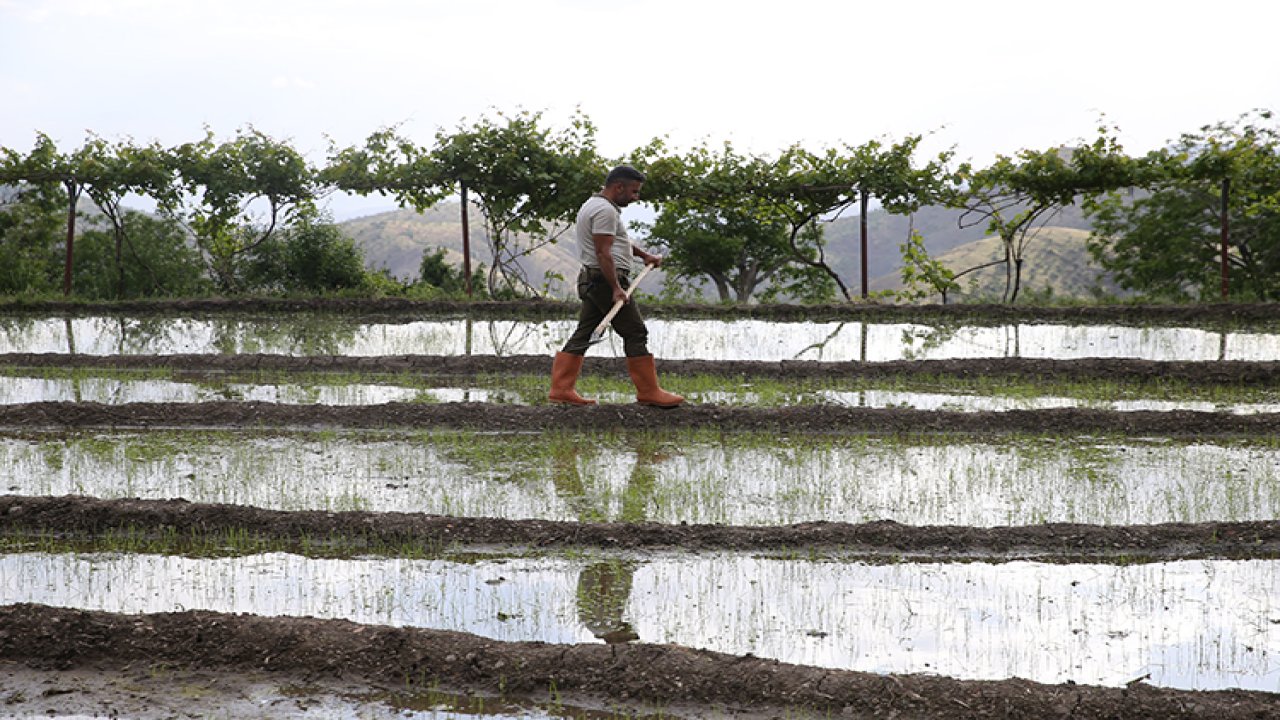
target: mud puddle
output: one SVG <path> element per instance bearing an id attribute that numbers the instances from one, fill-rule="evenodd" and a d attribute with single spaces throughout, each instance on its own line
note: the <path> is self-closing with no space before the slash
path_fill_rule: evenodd
<path id="1" fill-rule="evenodd" d="M 27 496 L 82 495 L 103 498 L 180 499 L 282 510 L 399 511 L 460 517 L 745 525 L 891 520 L 910 525 L 963 525 L 983 527 L 1061 522 L 1105 525 L 1266 520 L 1280 517 L 1280 445 L 1265 441 L 1192 442 L 1016 436 L 980 440 L 898 437 L 725 437 L 702 433 L 628 435 L 551 435 L 533 445 L 521 434 L 317 432 L 191 431 L 102 432 L 0 434 L 0 491 Z"/>
<path id="2" fill-rule="evenodd" d="M 22 553 L 0 556 L 0 603 L 31 603 L 132 614 L 192 610 L 349 620 L 358 623 L 461 631 L 498 640 L 571 644 L 598 641 L 670 644 L 831 668 L 893 674 L 929 673 L 969 680 L 1025 678 L 1036 682 L 1120 686 L 1138 677 L 1155 686 L 1189 689 L 1240 688 L 1280 693 L 1280 611 L 1272 601 L 1280 595 L 1280 561 L 1184 561 L 1138 565 L 1048 564 L 1032 562 L 879 564 L 758 558 L 740 554 L 674 555 L 632 560 L 551 557 L 470 562 L 398 559 L 323 560 L 276 553 L 233 558 L 199 559 L 163 555 Z"/>
<path id="3" fill-rule="evenodd" d="M 345 718 L 368 720 L 534 720 L 557 718 L 608 720 L 629 715 L 562 706 L 550 710 L 530 700 L 523 703 L 494 697 L 456 695 L 435 690 L 407 691 L 403 686 L 348 682 L 246 669 L 230 672 L 204 669 L 188 670 L 162 664 L 136 663 L 120 667 L 90 667 L 61 671 L 39 670 L 11 661 L 0 661 L 0 702 L 4 703 L 3 718 L 17 719 L 89 720 L 124 717 L 140 720 L 179 718 Z"/>
<path id="4" fill-rule="evenodd" d="M 1147 327 L 1026 323 L 992 326 L 846 322 L 781 322 L 765 320 L 688 320 L 659 318 L 650 320 L 650 349 L 659 357 L 674 359 L 766 361 L 798 360 L 879 362 L 901 360 L 982 358 L 1116 358 L 1205 361 L 1269 361 L 1280 357 L 1280 331 L 1208 330 L 1192 327 Z M 443 356 L 553 354 L 574 330 L 574 320 L 519 320 L 457 319 L 374 322 L 341 315 L 287 315 L 237 319 L 227 318 L 95 316 L 85 317 L 10 317 L 0 328 L 0 353 L 56 353 L 102 355 L 155 354 L 246 354 L 378 356 L 415 354 Z M 620 341 L 613 335 L 593 350 L 595 356 L 616 357 L 622 355 Z"/>

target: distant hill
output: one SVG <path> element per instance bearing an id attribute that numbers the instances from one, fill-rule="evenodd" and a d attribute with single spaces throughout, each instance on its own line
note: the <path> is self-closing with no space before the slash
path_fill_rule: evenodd
<path id="1" fill-rule="evenodd" d="M 370 269 L 385 269 L 401 280 L 416 279 L 423 253 L 443 247 L 450 263 L 462 267 L 461 223 L 458 203 L 446 203 L 422 213 L 403 209 L 351 219 L 338 224 L 362 249 Z M 1090 224 L 1074 206 L 1054 217 L 1054 229 L 1048 229 L 1029 249 L 1023 288 L 1053 284 L 1055 295 L 1088 296 L 1087 288 L 1101 272 L 1092 266 L 1082 244 Z M 913 218 L 914 228 L 922 234 L 930 254 L 958 271 L 986 261 L 976 257 L 994 258 L 1000 242 L 988 238 L 985 223 L 960 228 L 961 211 L 927 206 L 916 213 Z M 897 284 L 902 263 L 899 247 L 908 237 L 909 219 L 875 209 L 868 216 L 870 288 L 891 289 Z M 552 294 L 569 297 L 579 265 L 573 244 L 567 234 L 557 243 L 541 248 L 522 262 L 532 284 L 540 287 L 547 272 L 560 274 L 566 282 L 552 284 Z M 857 215 L 824 224 L 829 262 L 855 294 L 859 291 L 859 224 Z M 474 209 L 469 217 L 473 265 L 491 265 L 491 256 L 481 217 Z M 663 287 L 663 275 L 658 271 L 643 283 L 642 291 L 657 294 Z M 1003 270 L 996 268 L 985 273 L 998 276 L 1000 284 L 995 296 L 1003 289 Z"/>
<path id="2" fill-rule="evenodd" d="M 936 257 L 962 245 L 980 240 L 989 235 L 986 223 L 974 218 L 964 218 L 966 227 L 959 227 L 964 212 L 944 207 L 930 206 L 919 209 L 912 218 L 891 214 L 882 210 L 873 210 L 868 215 L 868 274 L 871 278 L 899 272 L 903 262 L 898 247 L 907 241 L 911 226 L 920 233 L 931 256 Z M 824 230 L 833 267 L 848 283 L 856 283 L 860 277 L 859 220 L 857 214 L 825 224 Z M 1051 219 L 1050 226 L 1090 231 L 1091 225 L 1077 206 L 1067 208 Z"/>
<path id="3" fill-rule="evenodd" d="M 446 203 L 421 213 L 405 209 L 356 218 L 339 223 L 339 227 L 354 240 L 364 253 L 367 267 L 375 270 L 386 269 L 394 276 L 402 280 L 417 279 L 423 254 L 443 247 L 450 263 L 461 269 L 463 260 L 460 204 Z M 550 289 L 553 295 L 569 297 L 575 292 L 573 284 L 580 267 L 571 233 L 566 233 L 555 243 L 542 247 L 521 261 L 530 282 L 539 288 L 549 273 L 558 273 L 565 281 L 553 283 Z M 481 217 L 474 208 L 468 217 L 473 268 L 483 262 L 487 268 L 492 265 L 492 257 Z M 663 273 L 658 271 L 650 274 L 641 284 L 640 291 L 655 294 L 663 288 Z"/>
<path id="4" fill-rule="evenodd" d="M 385 269 L 401 280 L 417 279 L 423 254 L 443 247 L 450 263 L 461 269 L 463 260 L 462 230 L 459 203 L 446 203 L 421 213 L 406 208 L 348 220 L 339 224 L 342 230 L 354 239 L 365 255 L 367 265 L 372 269 Z M 538 250 L 522 264 L 533 284 L 540 285 L 548 272 L 559 273 L 571 282 L 578 265 L 573 249 L 567 242 L 562 241 Z M 492 256 L 482 219 L 474 209 L 469 216 L 472 263 L 473 267 L 482 263 L 487 267 L 492 265 Z"/>
<path id="5" fill-rule="evenodd" d="M 1122 294 L 1121 290 L 1103 269 L 1095 265 L 1087 252 L 1086 241 L 1090 232 L 1075 228 L 1045 227 L 1028 243 L 1024 259 L 1020 295 L 1051 293 L 1054 298 L 1071 298 L 1086 299 L 1094 296 L 1096 288 L 1110 294 Z M 1003 257 L 1003 247 L 999 237 L 989 237 L 966 243 L 934 257 L 956 273 Z M 1004 265 L 999 265 L 971 273 L 959 279 L 963 291 L 949 295 L 949 302 L 970 299 L 998 300 L 1004 292 L 1006 278 Z M 870 280 L 869 285 L 872 291 L 902 289 L 900 270 Z"/>

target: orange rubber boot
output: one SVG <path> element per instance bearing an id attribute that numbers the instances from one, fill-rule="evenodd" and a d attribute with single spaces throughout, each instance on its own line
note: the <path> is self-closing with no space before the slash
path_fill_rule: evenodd
<path id="1" fill-rule="evenodd" d="M 562 352 L 558 352 L 555 357 L 552 369 L 552 383 L 548 399 L 554 403 L 582 405 L 592 405 L 597 404 L 595 400 L 584 398 L 576 392 L 575 385 L 584 361 L 584 356 Z"/>
<path id="2" fill-rule="evenodd" d="M 657 377 L 655 360 L 653 355 L 627 357 L 627 366 L 632 380 L 637 390 L 637 403 L 665 408 L 673 408 L 684 402 L 684 398 L 679 395 L 665 391 L 659 385 Z"/>

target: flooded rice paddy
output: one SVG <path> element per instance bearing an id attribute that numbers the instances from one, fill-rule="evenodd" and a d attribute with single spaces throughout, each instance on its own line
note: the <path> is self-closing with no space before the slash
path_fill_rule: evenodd
<path id="1" fill-rule="evenodd" d="M 417 512 L 456 516 L 561 520 L 770 525 L 822 520 L 854 523 L 888 519 L 906 524 L 991 526 L 1067 522 L 1114 525 L 1154 523 L 1265 520 L 1280 516 L 1280 446 L 1270 440 L 1199 442 L 1097 438 L 1005 437 L 982 440 L 960 438 L 719 436 L 710 434 L 545 437 L 467 433 L 404 434 L 205 432 L 146 432 L 11 433 L 0 437 L 0 491 L 33 496 L 83 495 L 103 498 L 182 499 L 287 510 L 360 510 Z"/>
<path id="2" fill-rule="evenodd" d="M 371 383 L 302 383 L 204 382 L 155 379 L 135 379 L 100 377 L 48 378 L 0 376 L 0 405 L 36 402 L 92 402 L 108 404 L 140 403 L 194 403 L 219 401 L 262 402 L 301 405 L 368 405 L 395 402 L 498 402 L 527 404 L 527 400 L 516 392 L 474 387 L 431 388 Z"/>
<path id="3" fill-rule="evenodd" d="M 125 503 L 95 509 L 84 545 L 62 546 L 48 533 L 71 516 L 70 501 L 54 501 L 31 537 L 16 519 L 0 562 L 0 601 L 134 614 L 196 609 L 459 631 L 497 640 L 591 645 L 633 641 L 690 647 L 826 668 L 1120 687 L 1131 681 L 1177 689 L 1243 688 L 1280 694 L 1280 561 L 1257 549 L 1280 515 L 1280 440 L 1247 428 L 1245 437 L 1191 434 L 1235 415 L 1280 412 L 1280 396 L 1268 380 L 1239 381 L 1222 361 L 1280 361 L 1280 320 L 1222 321 L 1148 325 L 1124 312 L 1118 324 L 1021 321 L 827 322 L 652 318 L 649 347 L 667 360 L 831 361 L 803 379 L 788 376 L 790 365 L 714 373 L 696 369 L 668 373 L 663 383 L 689 397 L 686 430 L 675 421 L 683 411 L 629 415 L 616 431 L 546 430 L 543 408 L 546 398 L 541 366 L 571 333 L 573 322 L 261 312 L 252 313 L 158 316 L 8 317 L 0 320 L 0 354 L 47 353 L 62 357 L 18 361 L 0 375 L 0 406 L 54 401 L 108 406 L 6 408 L 41 413 L 32 430 L 0 429 L 0 492 L 48 500 L 52 496 L 186 500 L 285 511 L 390 511 L 441 516 L 448 556 L 415 546 L 402 557 L 374 557 L 356 535 L 326 538 L 326 558 L 262 551 L 313 547 L 308 543 L 254 546 L 235 557 L 185 556 L 178 545 L 113 543 Z M 662 551 L 618 553 L 616 542 L 583 543 L 577 532 L 615 533 L 618 526 L 571 525 L 572 538 L 553 553 L 537 539 L 470 547 L 450 534 L 460 519 L 490 528 L 511 519 L 698 525 L 711 532 L 819 521 L 862 523 L 887 520 L 938 533 L 926 546 L 888 545 L 875 562 L 823 554 L 821 545 L 698 545 L 691 540 L 648 544 Z M 893 413 L 856 413 L 878 423 L 862 432 L 797 421 L 804 405 L 980 412 L 1077 408 L 1103 413 L 1063 413 L 1078 420 L 1029 434 L 1020 415 L 953 415 L 888 432 L 880 424 Z M 1136 537 L 1110 554 L 1064 553 L 1087 533 L 1045 527 L 1040 553 L 952 555 L 952 541 L 983 527 L 1028 532 L 1045 523 L 1078 523 Z M 1105 369 L 1056 383 L 1051 369 L 982 373 L 994 358 L 1188 361 L 1204 372 L 1176 382 L 1134 371 L 1113 382 Z M 424 429 L 354 430 L 318 406 L 361 406 L 379 429 L 387 412 L 450 410 L 489 420 L 505 411 L 519 418 L 514 433 Z M 1260 528 L 1194 528 L 1215 538 L 1243 532 L 1229 553 L 1199 552 L 1174 532 L 1160 555 L 1146 554 L 1141 524 L 1262 521 Z M 843 377 L 843 363 L 973 359 L 935 377 L 881 365 L 883 379 Z M 632 403 L 625 373 L 606 362 L 583 377 L 580 389 L 606 403 Z M 130 425 L 122 404 L 173 403 L 199 420 L 186 431 L 163 415 Z M 503 358 L 486 365 L 415 373 L 407 356 Z M 65 356 L 202 355 L 180 367 L 97 358 L 73 368 Z M 219 370 L 210 356 L 288 355 L 293 365 L 256 374 L 258 357 Z M 471 717 L 465 709 L 402 707 L 404 717 Z M 710 426 L 769 407 L 773 425 Z M 208 423 L 203 402 L 230 409 L 223 424 Z M 544 710 L 515 708 L 484 717 L 544 717 Z M 621 345 L 611 336 L 592 355 L 619 357 Z M 326 357 L 367 358 L 341 374 Z M 1160 423 L 1134 425 L 1133 411 L 1156 411 Z M 9 512 L 33 514 L 30 499 L 16 499 Z M 285 420 L 280 405 L 312 405 Z M 258 519 L 258 530 L 300 517 Z M 436 408 L 392 404 L 453 403 L 471 404 Z M 1000 423 L 1020 424 L 1005 435 L 991 432 Z M 822 406 L 822 419 L 850 413 Z M 1006 683 L 1007 699 L 1027 690 Z"/>
<path id="4" fill-rule="evenodd" d="M 1009 563 L 903 563 L 882 565 L 802 559 L 765 559 L 730 553 L 625 558 L 551 557 L 475 561 L 388 559 L 325 560 L 280 553 L 209 559 L 140 554 L 66 554 L 20 553 L 0 556 L 0 593 L 11 601 L 135 613 L 204 609 L 235 613 L 342 618 L 364 623 L 460 630 L 496 639 L 573 643 L 621 637 L 779 659 L 788 662 L 884 673 L 936 673 L 964 679 L 1025 678 L 1042 682 L 1117 685 L 1148 675 L 1150 684 L 1187 689 L 1242 688 L 1280 692 L 1280 561 L 1183 561 L 1136 565 Z"/>
<path id="5" fill-rule="evenodd" d="M 95 376 L 84 373 L 55 378 L 47 376 L 0 375 L 0 405 L 42 402 L 90 402 L 106 404 L 148 403 L 261 402 L 297 405 L 373 405 L 397 402 L 420 403 L 469 402 L 534 405 L 546 403 L 546 379 L 529 378 L 516 387 L 469 385 L 428 387 L 407 378 L 367 382 L 308 380 L 233 381 L 224 379 L 180 379 Z M 753 383 L 719 380 L 715 389 L 704 389 L 676 376 L 665 383 L 689 402 L 734 407 L 779 407 L 820 404 L 850 407 L 991 412 L 1061 408 L 1082 408 L 1120 412 L 1185 410 L 1239 414 L 1280 413 L 1280 403 L 1274 391 L 1252 391 L 1251 396 L 1273 401 L 1257 402 L 1187 398 L 1106 398 L 1095 392 L 1092 397 L 1016 394 L 1006 395 L 865 388 L 853 389 L 821 388 L 756 391 Z M 633 392 L 605 379 L 584 378 L 583 390 L 602 403 L 628 403 L 633 401 Z M 608 384 L 611 389 L 593 389 Z"/>
<path id="6" fill-rule="evenodd" d="M 1070 359 L 1091 357 L 1205 361 L 1220 360 L 1262 361 L 1280 359 L 1280 327 L 1236 329 L 1023 323 L 991 326 L 847 322 L 781 322 L 757 320 L 685 320 L 649 319 L 651 351 L 666 359 L 869 361 L 977 358 L 1039 358 Z M 96 355 L 269 353 L 296 356 L 327 355 L 366 356 L 401 355 L 549 355 L 560 348 L 573 330 L 573 320 L 535 321 L 439 319 L 404 322 L 371 322 L 344 316 L 298 315 L 232 319 L 107 317 L 45 318 L 8 318 L 0 326 L 0 353 L 59 353 Z M 621 343 L 613 336 L 592 351 L 597 356 L 621 356 Z"/>
<path id="7" fill-rule="evenodd" d="M 90 402 L 106 404 L 148 403 L 261 402 L 297 405 L 373 405 L 397 402 L 419 403 L 476 402 L 527 405 L 546 404 L 545 378 L 529 378 L 520 388 L 484 387 L 479 385 L 432 387 L 389 379 L 380 382 L 306 381 L 271 380 L 249 381 L 113 377 L 81 374 L 65 377 L 34 377 L 0 374 L 0 405 L 45 402 Z M 779 407 L 820 404 L 851 407 L 990 412 L 1060 408 L 1083 408 L 1121 412 L 1182 410 L 1250 414 L 1280 412 L 1280 402 L 1240 402 L 1232 400 L 1132 398 L 1078 397 L 1047 395 L 993 395 L 866 388 L 858 389 L 820 388 L 757 392 L 751 382 L 717 381 L 718 389 L 685 388 L 687 381 L 676 376 L 665 384 L 685 397 L 688 402 L 737 407 Z M 588 392 L 602 403 L 632 403 L 633 392 L 613 382 L 614 388 Z M 583 387 L 605 385 L 608 381 L 591 378 L 583 379 Z M 1254 391 L 1252 395 L 1270 399 L 1276 393 Z"/>

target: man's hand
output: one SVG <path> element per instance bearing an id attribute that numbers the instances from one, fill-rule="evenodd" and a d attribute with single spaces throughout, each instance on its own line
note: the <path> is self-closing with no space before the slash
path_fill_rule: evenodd
<path id="1" fill-rule="evenodd" d="M 663 260 L 663 256 L 654 255 L 635 247 L 634 254 L 640 258 L 645 265 L 650 265 L 656 268 L 660 267 Z"/>
<path id="2" fill-rule="evenodd" d="M 613 302 L 616 303 L 621 302 L 625 304 L 631 300 L 625 291 L 619 286 L 615 286 L 613 289 Z"/>

